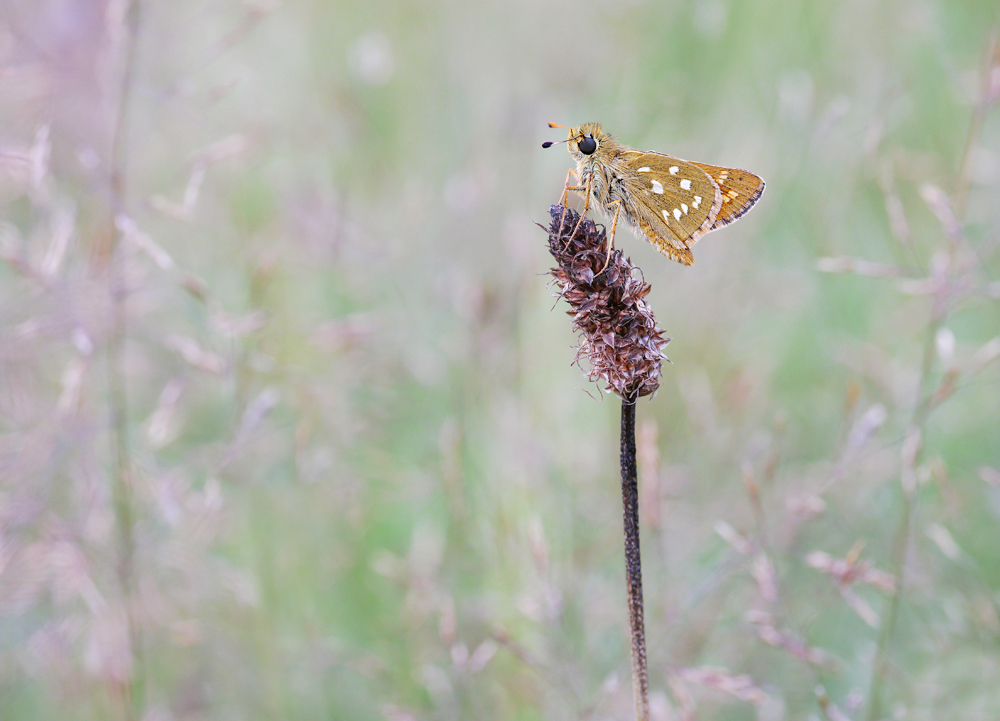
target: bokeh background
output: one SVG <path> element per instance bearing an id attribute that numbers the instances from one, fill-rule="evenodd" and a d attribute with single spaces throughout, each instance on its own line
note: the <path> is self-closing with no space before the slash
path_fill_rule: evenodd
<path id="1" fill-rule="evenodd" d="M 698 243 L 691 269 L 674 264 L 626 233 L 617 242 L 643 270 L 659 323 L 673 337 L 659 395 L 638 405 L 642 531 L 651 691 L 654 719 L 996 719 L 1000 696 L 1000 12 L 996 0 L 570 2 L 562 0 L 344 2 L 311 0 L 4 0 L 0 8 L 0 711 L 2 719 L 632 719 L 617 452 L 620 405 L 571 367 L 575 337 L 547 282 L 546 221 L 571 161 L 547 122 L 599 121 L 627 145 L 757 171 L 769 188 L 748 217 Z"/>

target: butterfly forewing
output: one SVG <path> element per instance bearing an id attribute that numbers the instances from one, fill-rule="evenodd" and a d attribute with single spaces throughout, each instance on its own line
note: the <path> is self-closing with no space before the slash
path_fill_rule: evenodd
<path id="1" fill-rule="evenodd" d="M 689 247 L 712 228 L 712 221 L 722 201 L 719 189 L 706 172 L 693 163 L 655 152 L 631 152 L 624 159 L 625 174 L 631 193 L 637 200 L 634 210 L 639 228 L 661 253 L 686 264 L 693 262 Z"/>

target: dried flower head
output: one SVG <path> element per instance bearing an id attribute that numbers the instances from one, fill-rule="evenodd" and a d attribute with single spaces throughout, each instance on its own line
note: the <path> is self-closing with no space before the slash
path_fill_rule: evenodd
<path id="1" fill-rule="evenodd" d="M 582 335 L 575 363 L 585 356 L 591 369 L 585 373 L 592 382 L 603 378 L 607 389 L 627 401 L 654 393 L 658 388 L 662 362 L 665 357 L 661 349 L 671 341 L 657 325 L 649 304 L 644 299 L 651 288 L 621 251 L 615 249 L 608 259 L 606 232 L 589 219 L 580 220 L 579 213 L 559 205 L 550 207 L 549 247 L 559 266 L 550 270 L 559 294 L 570 304 L 574 327 Z"/>

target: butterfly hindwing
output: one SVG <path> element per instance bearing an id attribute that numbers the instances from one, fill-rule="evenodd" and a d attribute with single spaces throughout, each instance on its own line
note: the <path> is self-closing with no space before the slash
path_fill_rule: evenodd
<path id="1" fill-rule="evenodd" d="M 698 163 L 692 163 L 712 178 L 719 188 L 722 201 L 720 208 L 709 230 L 714 230 L 725 226 L 740 218 L 754 206 L 764 192 L 765 184 L 760 177 L 748 171 Z"/>

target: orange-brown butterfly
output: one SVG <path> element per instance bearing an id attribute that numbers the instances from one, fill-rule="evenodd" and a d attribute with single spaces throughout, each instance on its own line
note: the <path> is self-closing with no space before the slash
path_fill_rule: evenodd
<path id="1" fill-rule="evenodd" d="M 644 236 L 664 255 L 682 264 L 691 265 L 694 261 L 690 248 L 705 234 L 729 224 L 743 216 L 761 197 L 766 184 L 760 177 L 747 171 L 687 161 L 657 152 L 641 152 L 622 145 L 595 123 L 586 123 L 578 127 L 568 128 L 568 151 L 578 165 L 568 173 L 561 203 L 565 206 L 567 191 L 579 192 L 585 199 L 584 216 L 592 201 L 611 221 L 609 255 L 617 225 L 620 219 L 638 235 Z M 575 174 L 578 185 L 570 185 L 570 177 Z M 542 147 L 549 147 L 555 143 L 545 142 Z M 566 127 L 549 122 L 550 127 Z"/>

